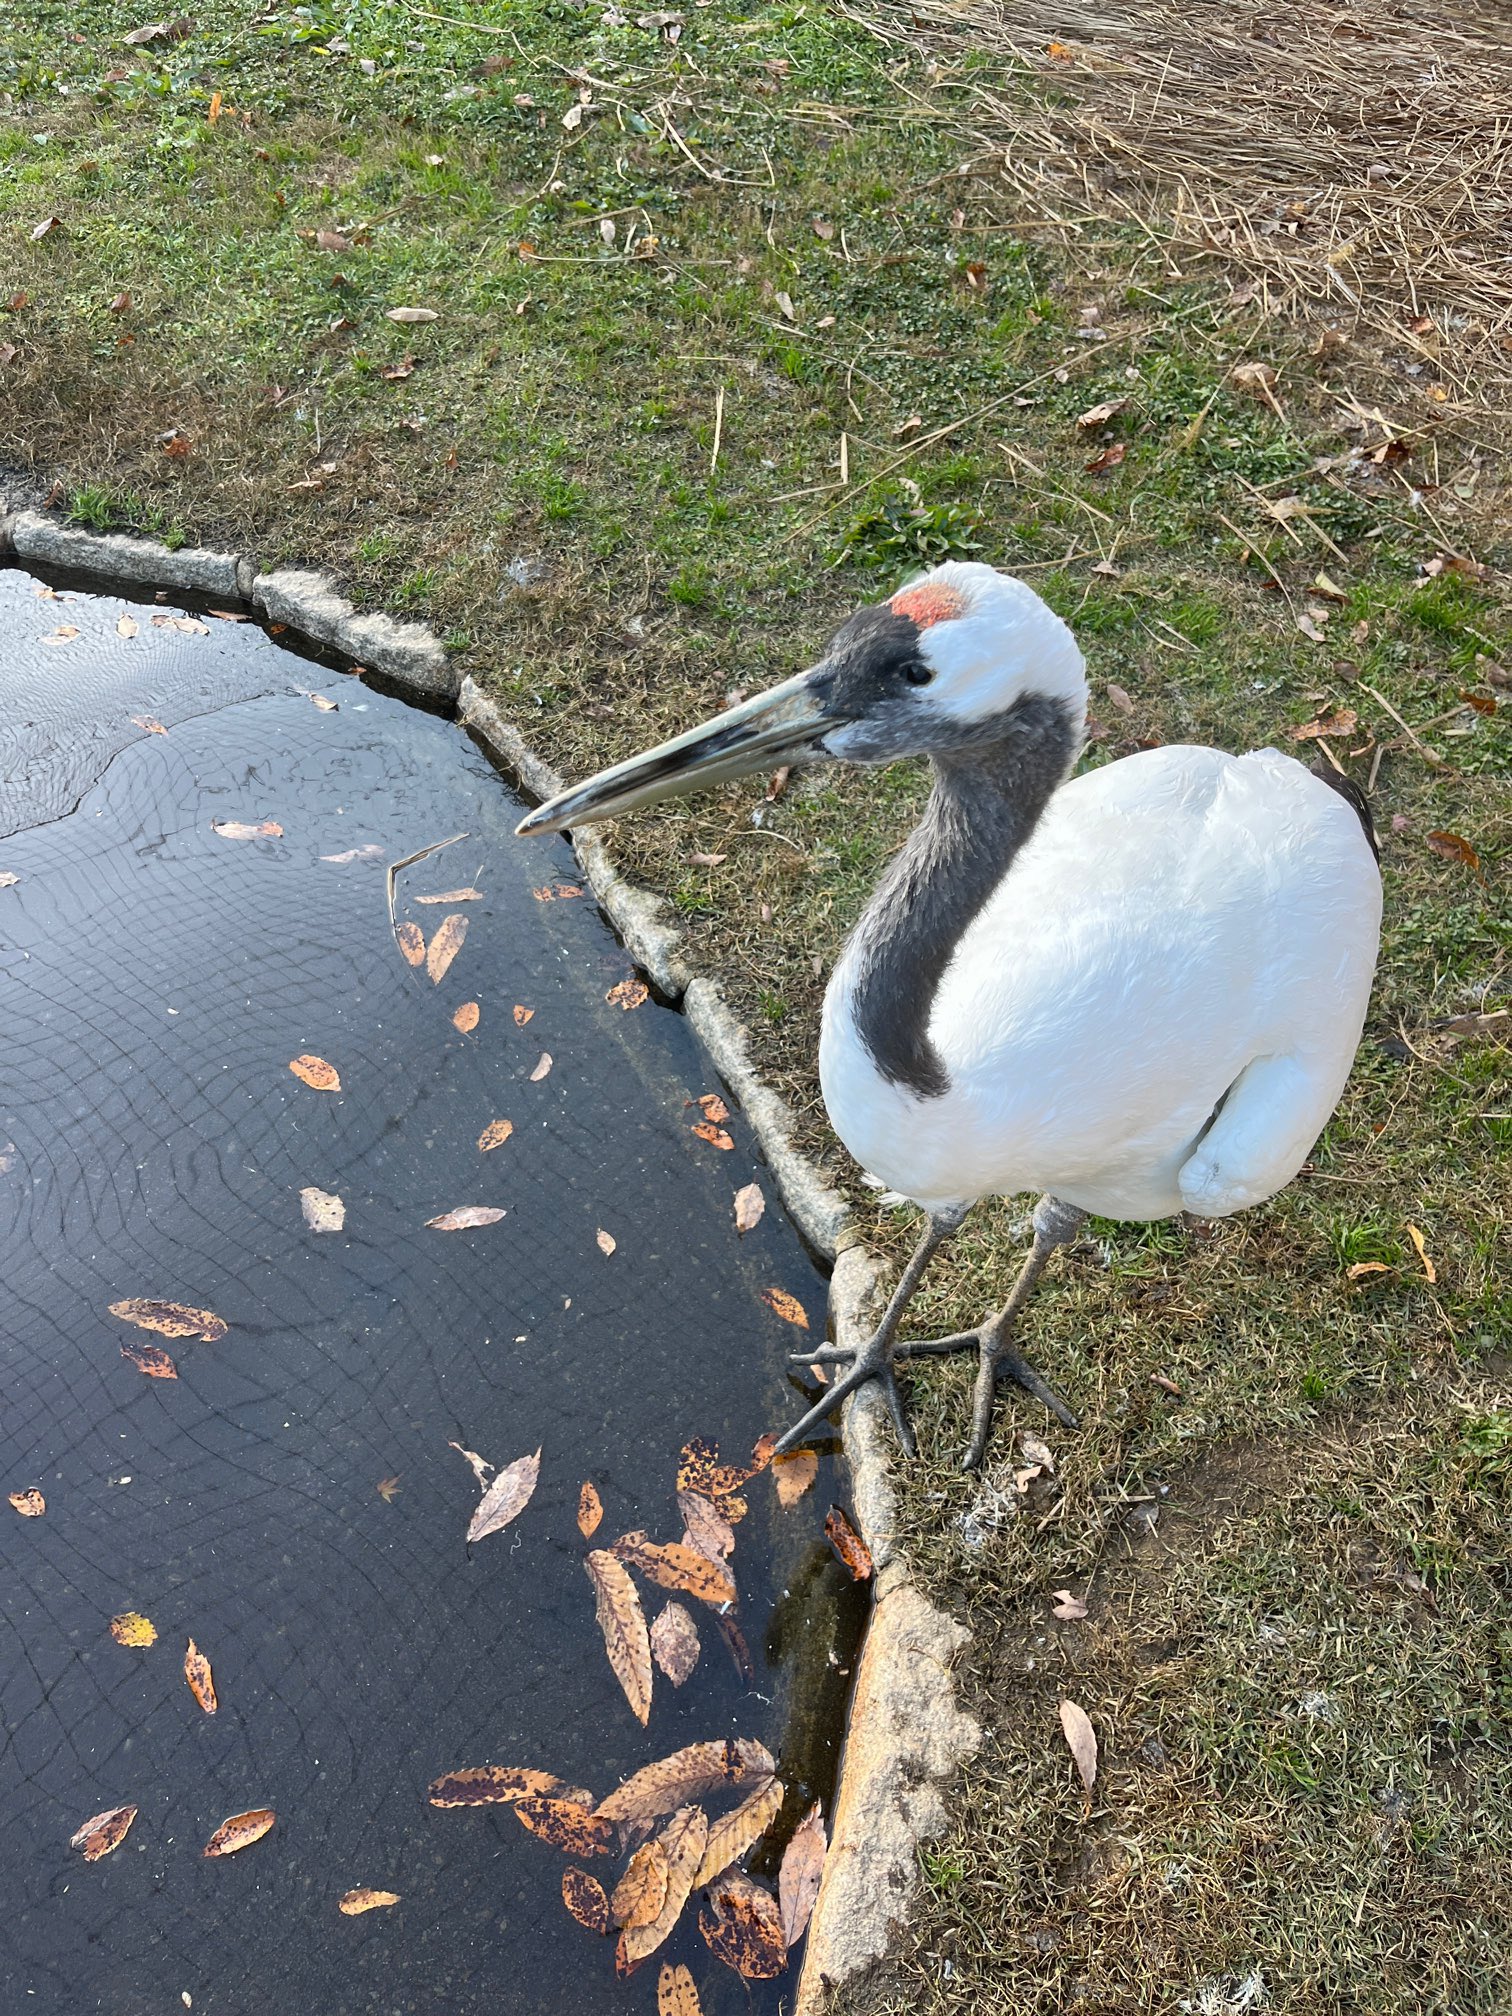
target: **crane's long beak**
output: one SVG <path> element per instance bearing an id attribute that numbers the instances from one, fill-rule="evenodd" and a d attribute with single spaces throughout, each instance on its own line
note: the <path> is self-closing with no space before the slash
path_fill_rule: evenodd
<path id="1" fill-rule="evenodd" d="M 662 799 L 817 755 L 820 736 L 840 722 L 828 704 L 833 683 L 825 667 L 816 667 L 722 713 L 697 728 L 605 770 L 532 811 L 515 829 L 521 836 L 553 832 L 629 812 Z"/>

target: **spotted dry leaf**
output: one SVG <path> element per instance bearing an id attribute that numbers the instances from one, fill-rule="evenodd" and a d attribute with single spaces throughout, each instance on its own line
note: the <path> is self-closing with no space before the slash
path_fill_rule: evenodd
<path id="1" fill-rule="evenodd" d="M 523 1027 L 533 1018 L 535 1010 L 516 1003 L 512 1010 L 513 1019 L 516 1026 Z"/>
<path id="2" fill-rule="evenodd" d="M 644 1004 L 649 997 L 649 990 L 645 983 L 633 977 L 619 982 L 607 992 L 605 999 L 609 1004 L 618 1006 L 625 1011 L 633 1010 Z"/>
<path id="3" fill-rule="evenodd" d="M 341 1231 L 344 1227 L 345 1209 L 344 1201 L 338 1194 L 326 1192 L 314 1186 L 305 1186 L 300 1192 L 302 1214 L 308 1228 L 317 1233 L 332 1233 Z"/>
<path id="4" fill-rule="evenodd" d="M 766 1747 L 755 1739 L 730 1739 L 693 1744 L 640 1769 L 598 1804 L 599 1816 L 617 1821 L 650 1820 L 714 1793 L 763 1781 L 775 1774 L 775 1763 Z"/>
<path id="5" fill-rule="evenodd" d="M 420 905 L 452 904 L 483 899 L 483 892 L 474 887 L 469 886 L 444 892 L 416 896 L 413 900 Z"/>
<path id="6" fill-rule="evenodd" d="M 432 937 L 425 959 L 426 969 L 433 984 L 439 984 L 446 974 L 462 946 L 468 930 L 468 918 L 464 915 L 455 912 L 444 917 Z"/>
<path id="7" fill-rule="evenodd" d="M 523 1456 L 500 1470 L 484 1494 L 471 1520 L 466 1537 L 469 1545 L 503 1528 L 514 1520 L 530 1501 L 538 1480 L 541 1452 L 539 1448 L 533 1455 Z"/>
<path id="8" fill-rule="evenodd" d="M 873 1574 L 873 1560 L 869 1549 L 842 1508 L 832 1505 L 824 1522 L 825 1534 L 836 1554 L 857 1581 L 868 1579 Z"/>
<path id="9" fill-rule="evenodd" d="M 505 1208 L 499 1207 L 471 1206 L 458 1208 L 442 1214 L 426 1222 L 426 1228 L 447 1231 L 474 1229 L 498 1223 L 506 1214 Z"/>
<path id="10" fill-rule="evenodd" d="M 717 1507 L 713 1500 L 698 1492 L 680 1491 L 677 1495 L 677 1503 L 685 1524 L 683 1543 L 713 1561 L 722 1562 L 732 1553 L 736 1538 L 732 1521 L 726 1515 L 726 1507 L 743 1502 L 726 1498 Z"/>
<path id="11" fill-rule="evenodd" d="M 692 1438 L 680 1451 L 676 1485 L 679 1491 L 694 1491 L 715 1499 L 723 1499 L 739 1489 L 770 1462 L 773 1437 L 763 1437 L 753 1449 L 751 1463 L 741 1466 L 727 1465 L 720 1463 L 718 1446 L 702 1438 Z"/>
<path id="12" fill-rule="evenodd" d="M 110 1634 L 117 1643 L 125 1647 L 139 1649 L 149 1647 L 156 1642 L 158 1634 L 150 1619 L 141 1613 L 129 1611 L 111 1618 L 109 1625 Z"/>
<path id="13" fill-rule="evenodd" d="M 474 1001 L 462 1003 L 452 1017 L 453 1023 L 460 1033 L 470 1033 L 477 1028 L 480 1017 L 480 1005 Z"/>
<path id="14" fill-rule="evenodd" d="M 202 1852 L 206 1858 L 220 1858 L 237 1852 L 266 1835 L 274 1826 L 277 1814 L 271 1809 L 253 1809 L 228 1817 L 216 1830 Z"/>
<path id="15" fill-rule="evenodd" d="M 284 830 L 279 823 L 270 818 L 255 822 L 216 820 L 211 822 L 213 831 L 220 837 L 235 840 L 243 840 L 267 837 L 282 837 Z"/>
<path id="16" fill-rule="evenodd" d="M 639 1530 L 626 1534 L 614 1543 L 613 1552 L 660 1588 L 692 1595 L 695 1599 L 718 1608 L 737 1599 L 734 1578 L 723 1564 L 681 1543 L 653 1543 Z"/>
<path id="17" fill-rule="evenodd" d="M 477 1146 L 480 1152 L 488 1152 L 501 1145 L 510 1138 L 514 1130 L 514 1125 L 512 1121 L 502 1118 L 491 1121 L 478 1138 Z"/>
<path id="18" fill-rule="evenodd" d="M 652 1665 L 648 1630 L 640 1601 L 627 1571 L 613 1553 L 597 1549 L 586 1556 L 585 1567 L 596 1593 L 597 1617 L 610 1663 L 634 1715 L 644 1727 L 648 1720 L 652 1695 Z M 608 1817 L 619 1818 L 631 1816 L 615 1814 Z"/>
<path id="19" fill-rule="evenodd" d="M 806 1929 L 819 1890 L 827 1848 L 826 1833 L 820 1804 L 816 1801 L 794 1833 L 784 1853 L 779 1874 L 778 1894 L 783 1930 L 788 1948 L 793 1947 Z"/>
<path id="20" fill-rule="evenodd" d="M 156 1346 L 140 1346 L 128 1343 L 121 1346 L 121 1356 L 145 1376 L 168 1380 L 176 1380 L 178 1376 L 175 1362 L 167 1352 Z"/>
<path id="21" fill-rule="evenodd" d="M 33 1487 L 8 1494 L 8 1502 L 21 1517 L 36 1518 L 45 1515 L 46 1506 L 44 1497 L 40 1490 Z"/>
<path id="22" fill-rule="evenodd" d="M 607 1935 L 610 1928 L 609 1902 L 599 1881 L 588 1872 L 570 1865 L 562 1875 L 562 1898 L 568 1911 L 584 1928 L 601 1936 Z"/>
<path id="23" fill-rule="evenodd" d="M 585 1539 L 593 1537 L 602 1519 L 603 1510 L 599 1493 L 591 1481 L 585 1481 L 580 1489 L 577 1513 L 577 1522 L 581 1533 Z"/>
<path id="24" fill-rule="evenodd" d="M 695 1877 L 694 1888 L 703 1888 L 742 1858 L 773 1822 L 782 1806 L 784 1789 L 780 1780 L 775 1778 L 759 1783 L 740 1805 L 711 1825 L 703 1859 Z"/>
<path id="25" fill-rule="evenodd" d="M 390 1907 L 400 1902 L 399 1894 L 388 1891 L 365 1888 L 355 1888 L 345 1893 L 338 1901 L 338 1909 L 342 1914 L 351 1916 L 360 1915 L 375 1909 Z"/>
<path id="26" fill-rule="evenodd" d="M 417 968 L 426 963 L 427 950 L 424 935 L 419 926 L 411 921 L 405 920 L 395 925 L 395 936 L 403 957 L 412 968 Z"/>
<path id="27" fill-rule="evenodd" d="M 1090 1719 L 1078 1704 L 1067 1699 L 1059 1703 L 1059 1717 L 1066 1742 L 1070 1750 L 1089 1802 L 1096 1778 L 1098 1757 L 1097 1737 Z"/>
<path id="28" fill-rule="evenodd" d="M 759 1184 L 753 1182 L 735 1192 L 733 1205 L 735 1225 L 738 1234 L 742 1236 L 756 1227 L 765 1212 L 765 1199 Z"/>
<path id="29" fill-rule="evenodd" d="M 514 1803 L 523 1798 L 562 1797 L 568 1789 L 554 1774 L 529 1767 L 486 1766 L 466 1767 L 444 1774 L 431 1783 L 426 1797 L 433 1806 L 448 1808 Z"/>
<path id="30" fill-rule="evenodd" d="M 1426 845 L 1435 852 L 1447 859 L 1458 861 L 1475 875 L 1478 880 L 1485 885 L 1485 877 L 1478 854 L 1468 841 L 1458 834 L 1448 831 L 1436 830 L 1428 833 Z"/>
<path id="31" fill-rule="evenodd" d="M 206 1714 L 213 1716 L 217 1711 L 218 1705 L 211 1664 L 192 1639 L 188 1640 L 184 1663 L 185 1679 L 196 1700 Z"/>
<path id="32" fill-rule="evenodd" d="M 772 1894 L 739 1871 L 729 1871 L 710 1891 L 708 1909 L 700 1912 L 699 1928 L 711 1952 L 746 1979 L 773 1979 L 787 1968 L 786 1944 L 780 1912 Z"/>
<path id="33" fill-rule="evenodd" d="M 155 1299 L 133 1298 L 109 1304 L 111 1314 L 140 1328 L 171 1337 L 182 1338 L 197 1337 L 207 1342 L 217 1342 L 227 1334 L 227 1323 L 208 1310 Z"/>
<path id="34" fill-rule="evenodd" d="M 774 1287 L 760 1290 L 760 1297 L 774 1313 L 788 1323 L 805 1330 L 809 1329 L 809 1320 L 802 1304 L 787 1291 Z"/>
<path id="35" fill-rule="evenodd" d="M 549 1844 L 573 1855 L 588 1856 L 613 1853 L 617 1838 L 614 1826 L 571 1801 L 535 1795 L 514 1802 L 513 1809 L 523 1826 Z"/>
<path id="36" fill-rule="evenodd" d="M 308 1086 L 319 1091 L 339 1092 L 342 1086 L 337 1069 L 327 1061 L 312 1053 L 303 1053 L 290 1061 L 288 1069 Z"/>
<path id="37" fill-rule="evenodd" d="M 707 1094 L 700 1096 L 696 1102 L 702 1111 L 706 1120 L 717 1125 L 729 1119 L 729 1108 L 718 1094 Z"/>
<path id="38" fill-rule="evenodd" d="M 657 2016 L 703 2016 L 702 2008 L 692 1976 L 686 1966 L 663 1964 L 660 1970 L 658 1984 Z"/>
<path id="39" fill-rule="evenodd" d="M 780 1505 L 784 1508 L 789 1508 L 800 1500 L 815 1483 L 818 1472 L 818 1457 L 816 1451 L 804 1448 L 792 1451 L 774 1458 L 771 1468 Z"/>
<path id="40" fill-rule="evenodd" d="M 552 1068 L 553 1061 L 551 1053 L 542 1051 L 537 1063 L 529 1075 L 530 1082 L 539 1082 L 547 1076 Z"/>
<path id="41" fill-rule="evenodd" d="M 659 1914 L 665 1900 L 668 1877 L 667 1857 L 659 1840 L 651 1840 L 640 1845 L 633 1853 L 627 1868 L 616 1885 L 608 1903 L 613 1924 L 624 1929 L 637 1928 L 652 1923 Z"/>
<path id="42" fill-rule="evenodd" d="M 698 1806 L 687 1806 L 675 1813 L 659 1837 L 669 1873 L 663 1904 L 654 1921 L 622 1931 L 616 1957 L 617 1972 L 628 1974 L 660 1946 L 672 1932 L 688 1898 L 707 1843 L 707 1818 Z"/>
<path id="43" fill-rule="evenodd" d="M 704 1121 L 691 1126 L 691 1130 L 697 1137 L 722 1150 L 733 1150 L 735 1144 L 732 1138 L 727 1132 L 710 1122 Z"/>
<path id="44" fill-rule="evenodd" d="M 126 1836 L 138 1812 L 137 1806 L 126 1804 L 100 1812 L 84 1822 L 70 1838 L 69 1847 L 82 1852 L 85 1861 L 94 1862 L 111 1853 Z"/>
<path id="45" fill-rule="evenodd" d="M 683 1606 L 669 1601 L 653 1622 L 650 1631 L 650 1645 L 655 1662 L 674 1686 L 680 1686 L 691 1676 L 700 1654 L 700 1642 L 693 1618 Z"/>

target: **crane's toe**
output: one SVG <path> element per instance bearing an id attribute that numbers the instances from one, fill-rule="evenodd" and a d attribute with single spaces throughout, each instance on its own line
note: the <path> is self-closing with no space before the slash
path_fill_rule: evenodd
<path id="1" fill-rule="evenodd" d="M 818 1402 L 778 1439 L 773 1454 L 785 1454 L 827 1419 L 849 1395 L 873 1378 L 878 1380 L 902 1449 L 909 1458 L 917 1453 L 916 1438 L 894 1374 L 891 1340 L 880 1332 L 867 1341 L 857 1353 L 842 1347 L 830 1346 L 793 1356 L 793 1362 L 814 1365 L 855 1359 L 849 1372 L 822 1395 Z"/>

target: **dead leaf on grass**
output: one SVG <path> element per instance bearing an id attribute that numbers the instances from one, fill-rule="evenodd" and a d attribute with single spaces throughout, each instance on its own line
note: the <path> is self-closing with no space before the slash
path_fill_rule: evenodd
<path id="1" fill-rule="evenodd" d="M 390 1907 L 401 1901 L 398 1893 L 368 1888 L 355 1888 L 345 1893 L 338 1901 L 338 1909 L 344 1915 L 352 1916 L 361 1915 L 374 1909 Z"/>
<path id="2" fill-rule="evenodd" d="M 427 950 L 424 935 L 419 926 L 413 922 L 406 920 L 396 924 L 394 934 L 400 950 L 407 963 L 414 969 L 426 963 Z"/>
<path id="3" fill-rule="evenodd" d="M 1052 1592 L 1053 1609 L 1052 1614 L 1058 1621 L 1079 1621 L 1085 1618 L 1088 1613 L 1086 1602 L 1075 1596 L 1067 1588 Z"/>
<path id="4" fill-rule="evenodd" d="M 1435 1266 L 1427 1250 L 1424 1235 L 1414 1223 L 1406 1222 L 1406 1229 L 1417 1253 L 1426 1279 L 1431 1284 L 1437 1283 L 1437 1275 Z"/>
<path id="5" fill-rule="evenodd" d="M 873 1574 L 873 1563 L 870 1551 L 843 1509 L 832 1504 L 824 1522 L 825 1534 L 835 1552 L 855 1580 L 865 1580 Z"/>
<path id="6" fill-rule="evenodd" d="M 710 1891 L 708 1908 L 700 1912 L 699 1926 L 705 1942 L 716 1956 L 745 1979 L 772 1979 L 784 1971 L 787 1965 L 785 1936 L 777 1902 L 768 1891 L 741 1872 L 730 1871 Z"/>
<path id="7" fill-rule="evenodd" d="M 489 1123 L 478 1137 L 477 1146 L 480 1152 L 488 1152 L 501 1145 L 510 1138 L 514 1130 L 513 1122 L 507 1119 L 499 1118 Z"/>
<path id="8" fill-rule="evenodd" d="M 693 1744 L 641 1768 L 597 1805 L 599 1816 L 619 1822 L 653 1819 L 716 1792 L 754 1784 L 775 1775 L 775 1764 L 769 1751 L 758 1740 L 733 1738 Z"/>
<path id="9" fill-rule="evenodd" d="M 820 1804 L 816 1801 L 794 1833 L 784 1853 L 779 1874 L 779 1904 L 784 1934 L 788 1947 L 794 1947 L 806 1928 L 819 1890 L 827 1848 L 826 1833 Z"/>
<path id="10" fill-rule="evenodd" d="M 429 323 L 439 319 L 438 312 L 427 308 L 404 306 L 398 306 L 384 311 L 386 318 L 397 324 L 420 324 Z"/>
<path id="11" fill-rule="evenodd" d="M 308 1228 L 317 1233 L 333 1233 L 344 1229 L 345 1214 L 344 1200 L 337 1194 L 326 1192 L 314 1186 L 304 1186 L 300 1192 L 302 1215 Z"/>
<path id="12" fill-rule="evenodd" d="M 774 1821 L 782 1806 L 784 1789 L 780 1780 L 774 1778 L 757 1784 L 742 1803 L 710 1826 L 704 1855 L 694 1880 L 694 1888 L 704 1888 L 742 1858 Z"/>
<path id="13" fill-rule="evenodd" d="M 798 1502 L 815 1483 L 818 1472 L 818 1453 L 811 1449 L 798 1449 L 775 1457 L 771 1467 L 780 1505 L 785 1509 Z"/>
<path id="14" fill-rule="evenodd" d="M 707 1818 L 698 1806 L 687 1806 L 676 1812 L 659 1837 L 669 1874 L 663 1904 L 655 1919 L 645 1924 L 627 1928 L 621 1933 L 616 1960 L 617 1971 L 627 1975 L 662 1944 L 673 1930 L 687 1900 L 707 1842 Z"/>
<path id="15" fill-rule="evenodd" d="M 129 1611 L 111 1618 L 109 1625 L 110 1634 L 117 1643 L 128 1648 L 141 1649 L 149 1647 L 156 1642 L 158 1634 L 150 1619 L 141 1613 Z"/>
<path id="16" fill-rule="evenodd" d="M 1479 857 L 1475 849 L 1461 836 L 1452 832 L 1436 830 L 1427 834 L 1427 846 L 1444 858 L 1457 861 L 1470 870 L 1484 886 L 1485 878 Z"/>
<path id="17" fill-rule="evenodd" d="M 433 984 L 439 984 L 446 974 L 462 946 L 468 930 L 468 918 L 460 912 L 444 917 L 432 938 L 426 956 L 426 970 Z"/>
<path id="18" fill-rule="evenodd" d="M 562 1874 L 562 1901 L 569 1912 L 583 1928 L 602 1936 L 610 1931 L 609 1902 L 599 1881 L 588 1872 L 570 1865 Z"/>
<path id="19" fill-rule="evenodd" d="M 759 1291 L 760 1297 L 774 1313 L 787 1322 L 805 1330 L 809 1329 L 809 1321 L 802 1304 L 788 1292 L 779 1288 L 767 1288 Z"/>
<path id="20" fill-rule="evenodd" d="M 1357 712 L 1348 708 L 1328 707 L 1320 712 L 1312 721 L 1292 727 L 1289 731 L 1290 739 L 1301 742 L 1310 739 L 1346 737 L 1356 732 L 1358 721 Z"/>
<path id="21" fill-rule="evenodd" d="M 315 1090 L 325 1092 L 338 1092 L 342 1089 L 339 1074 L 336 1068 L 327 1061 L 312 1053 L 303 1053 L 290 1061 L 288 1069 L 305 1084 Z"/>
<path id="22" fill-rule="evenodd" d="M 266 1835 L 275 1824 L 277 1814 L 271 1809 L 252 1809 L 228 1818 L 214 1833 L 203 1851 L 204 1857 L 217 1858 L 236 1853 Z"/>
<path id="23" fill-rule="evenodd" d="M 651 1625 L 649 1637 L 654 1661 L 674 1687 L 680 1686 L 691 1676 L 700 1655 L 701 1646 L 694 1620 L 683 1605 L 668 1601 Z"/>
<path id="24" fill-rule="evenodd" d="M 765 1199 L 759 1184 L 752 1182 L 735 1192 L 733 1205 L 735 1225 L 739 1236 L 749 1232 L 760 1222 L 765 1210 Z"/>
<path id="25" fill-rule="evenodd" d="M 206 1714 L 216 1715 L 218 1705 L 211 1664 L 192 1639 L 188 1641 L 184 1663 L 185 1679 L 196 1700 Z"/>
<path id="26" fill-rule="evenodd" d="M 468 1527 L 466 1538 L 468 1544 L 472 1544 L 508 1525 L 523 1511 L 533 1495 L 538 1480 L 541 1452 L 539 1448 L 533 1455 L 523 1456 L 500 1470 L 484 1494 Z"/>
<path id="27" fill-rule="evenodd" d="M 616 1845 L 616 1830 L 612 1824 L 597 1817 L 570 1800 L 541 1796 L 529 1796 L 514 1802 L 513 1810 L 523 1826 L 550 1845 L 572 1855 L 587 1856 L 613 1853 Z"/>
<path id="28" fill-rule="evenodd" d="M 633 1712 L 643 1726 L 648 1722 L 652 1693 L 652 1664 L 648 1630 L 642 1606 L 628 1572 L 615 1554 L 605 1550 L 591 1551 L 584 1564 L 595 1591 L 597 1618 L 611 1666 Z M 608 1818 L 631 1817 L 612 1813 Z"/>
<path id="29" fill-rule="evenodd" d="M 458 1208 L 440 1215 L 426 1222 L 427 1229 L 451 1231 L 484 1227 L 497 1223 L 506 1215 L 505 1209 L 500 1207 L 472 1206 Z"/>
<path id="30" fill-rule="evenodd" d="M 1101 402 L 1092 406 L 1078 416 L 1076 422 L 1077 427 L 1088 430 L 1097 428 L 1122 413 L 1130 403 L 1126 396 Z"/>
<path id="31" fill-rule="evenodd" d="M 1229 380 L 1236 390 L 1274 405 L 1274 389 L 1278 381 L 1278 375 L 1274 367 L 1265 362 L 1241 361 L 1233 366 L 1229 374 Z"/>
<path id="32" fill-rule="evenodd" d="M 530 1767 L 487 1766 L 466 1767 L 441 1775 L 429 1785 L 427 1796 L 429 1803 L 440 1808 L 454 1808 L 513 1803 L 526 1798 L 561 1797 L 569 1788 L 553 1774 Z"/>
<path id="33" fill-rule="evenodd" d="M 1127 451 L 1126 443 L 1112 441 L 1084 465 L 1086 473 L 1100 475 L 1115 469 L 1126 459 Z"/>
<path id="34" fill-rule="evenodd" d="M 97 1861 L 112 1852 L 125 1837 L 137 1815 L 138 1807 L 126 1804 L 99 1813 L 84 1822 L 70 1838 L 69 1847 L 82 1852 L 84 1859 L 89 1862 Z"/>
<path id="35" fill-rule="evenodd" d="M 736 1586 L 726 1566 L 681 1543 L 652 1543 L 643 1532 L 634 1531 L 614 1542 L 613 1553 L 662 1589 L 688 1594 L 716 1609 L 736 1600 Z"/>
<path id="36" fill-rule="evenodd" d="M 111 1314 L 140 1328 L 175 1338 L 197 1337 L 212 1344 L 227 1335 L 227 1324 L 211 1311 L 166 1301 L 135 1298 L 112 1303 L 108 1308 Z"/>
<path id="37" fill-rule="evenodd" d="M 161 1379 L 177 1379 L 178 1375 L 175 1362 L 167 1352 L 155 1346 L 139 1346 L 131 1344 L 121 1344 L 121 1356 L 145 1376 Z"/>
<path id="38" fill-rule="evenodd" d="M 453 1023 L 460 1033 L 469 1034 L 477 1028 L 480 1017 L 480 1005 L 473 1000 L 460 1005 L 452 1017 Z"/>
<path id="39" fill-rule="evenodd" d="M 278 822 L 270 818 L 255 822 L 247 822 L 228 820 L 212 820 L 212 830 L 220 837 L 236 840 L 243 840 L 267 837 L 282 837 L 284 830 Z"/>
<path id="40" fill-rule="evenodd" d="M 31 1518 L 41 1517 L 45 1514 L 46 1506 L 44 1497 L 40 1490 L 31 1487 L 26 1489 L 8 1494 L 8 1501 L 16 1512 L 22 1517 Z"/>
<path id="41" fill-rule="evenodd" d="M 1090 1719 L 1079 1704 L 1064 1698 L 1059 1705 L 1059 1716 L 1065 1739 L 1077 1769 L 1089 1802 L 1097 1774 L 1098 1746 L 1096 1734 Z"/>

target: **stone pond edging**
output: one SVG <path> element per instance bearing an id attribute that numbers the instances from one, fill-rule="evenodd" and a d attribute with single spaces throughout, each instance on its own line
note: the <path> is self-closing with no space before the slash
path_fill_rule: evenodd
<path id="1" fill-rule="evenodd" d="M 964 1628 L 927 1601 L 896 1541 L 890 1424 L 880 1396 L 866 1388 L 847 1403 L 840 1420 L 856 1519 L 875 1560 L 874 1603 L 859 1660 L 822 1885 L 808 1935 L 793 2016 L 821 2016 L 830 1992 L 885 1955 L 894 1931 L 906 1922 L 920 1879 L 917 1848 L 945 1825 L 944 1787 L 982 1740 L 981 1726 L 957 1704 L 950 1671 L 969 1639 Z M 269 623 L 285 624 L 428 701 L 452 701 L 460 721 L 500 765 L 539 798 L 553 795 L 563 783 L 425 625 L 359 611 L 322 572 L 288 568 L 265 571 L 253 558 L 64 526 L 37 509 L 26 489 L 0 474 L 0 554 L 144 587 L 181 590 L 249 604 Z M 875 1322 L 885 1270 L 853 1224 L 848 1205 L 794 1143 L 793 1113 L 761 1076 L 749 1036 L 712 980 L 689 967 L 671 903 L 621 876 L 600 833 L 589 828 L 571 837 L 584 876 L 632 957 L 664 994 L 677 1000 L 754 1128 L 790 1213 L 812 1245 L 833 1262 L 829 1305 L 838 1343 L 859 1343 Z"/>

